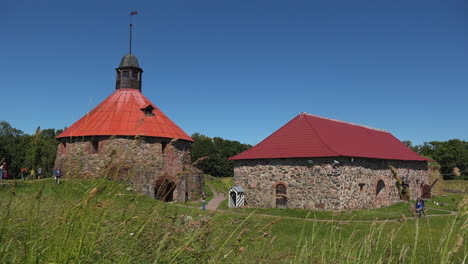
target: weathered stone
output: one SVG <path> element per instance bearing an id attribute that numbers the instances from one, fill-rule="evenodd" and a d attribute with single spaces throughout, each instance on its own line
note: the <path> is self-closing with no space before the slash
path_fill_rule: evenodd
<path id="1" fill-rule="evenodd" d="M 66 177 L 91 178 L 98 178 L 105 177 L 125 181 L 132 184 L 134 190 L 155 198 L 158 186 L 172 183 L 174 188 L 172 200 L 183 201 L 199 198 L 203 191 L 203 177 L 202 172 L 191 165 L 191 142 L 183 140 L 173 140 L 163 148 L 163 143 L 169 139 L 144 137 L 111 137 L 103 136 L 100 137 L 61 138 L 61 143 L 59 144 L 55 163 L 55 167 L 60 167 Z"/>
<path id="2" fill-rule="evenodd" d="M 235 160 L 234 165 L 235 184 L 245 187 L 254 179 L 258 182 L 257 188 L 246 191 L 245 196 L 246 205 L 253 207 L 276 207 L 276 185 L 281 183 L 287 187 L 287 204 L 289 208 L 306 208 L 324 210 L 340 210 L 366 208 L 370 208 L 390 205 L 401 200 L 389 167 L 389 165 L 397 168 L 399 175 L 408 179 L 411 192 L 411 198 L 415 199 L 422 194 L 422 186 L 428 183 L 429 176 L 427 162 L 423 161 L 404 161 L 355 158 L 353 163 L 349 158 L 336 158 L 272 159 L 267 161 L 274 165 L 271 170 L 265 168 L 266 160 Z M 386 186 L 377 194 L 377 184 L 380 179 Z M 333 168 L 334 160 L 340 161 L 338 167 Z M 313 165 L 308 164 L 308 160 L 313 160 Z"/>

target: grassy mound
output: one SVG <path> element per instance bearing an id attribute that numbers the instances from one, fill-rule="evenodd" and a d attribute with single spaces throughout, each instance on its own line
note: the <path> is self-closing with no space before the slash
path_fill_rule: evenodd
<path id="1" fill-rule="evenodd" d="M 467 249 L 463 239 L 467 230 L 466 213 L 467 200 L 462 201 L 459 216 L 443 216 L 398 222 L 380 223 L 372 222 L 366 223 L 322 222 L 278 216 L 258 215 L 246 213 L 224 212 L 214 213 L 176 204 L 164 203 L 127 191 L 127 186 L 104 180 L 67 180 L 58 186 L 49 179 L 31 182 L 19 182 L 16 186 L 0 186 L 0 263 L 256 263 L 411 263 L 461 263 L 466 260 Z"/>

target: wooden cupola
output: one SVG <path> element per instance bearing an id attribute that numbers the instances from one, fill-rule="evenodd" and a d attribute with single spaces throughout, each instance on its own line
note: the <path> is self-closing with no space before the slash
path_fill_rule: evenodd
<path id="1" fill-rule="evenodd" d="M 141 93 L 141 83 L 143 70 L 139 66 L 138 60 L 135 56 L 131 54 L 126 54 L 122 59 L 120 64 L 118 68 L 116 68 L 117 73 L 116 80 L 116 90 L 122 88 L 129 88 L 139 90 Z"/>

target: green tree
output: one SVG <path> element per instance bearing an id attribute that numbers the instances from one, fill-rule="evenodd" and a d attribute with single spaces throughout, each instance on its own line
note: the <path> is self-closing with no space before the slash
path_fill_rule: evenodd
<path id="1" fill-rule="evenodd" d="M 8 122 L 4 121 L 0 121 L 0 161 L 3 160 L 7 162 L 7 166 L 9 174 L 9 178 L 13 178 L 19 164 L 17 159 L 18 159 L 19 143 L 20 145 L 21 138 L 24 134 L 23 131 L 13 128 Z"/>
<path id="2" fill-rule="evenodd" d="M 195 163 L 197 167 L 201 169 L 205 173 L 220 177 L 233 177 L 233 162 L 227 159 L 233 156 L 248 149 L 252 145 L 243 144 L 237 141 L 226 140 L 219 137 L 210 138 L 210 137 L 198 133 L 194 133 L 191 138 L 195 140 L 192 146 L 192 159 Z"/>
<path id="3" fill-rule="evenodd" d="M 4 159 L 7 163 L 9 174 L 9 178 L 13 178 L 19 175 L 20 168 L 34 169 L 35 171 L 38 167 L 42 167 L 44 175 L 51 175 L 55 159 L 58 142 L 55 138 L 63 130 L 47 129 L 41 131 L 39 127 L 36 131 L 35 135 L 28 135 L 23 133 L 23 131 L 13 128 L 7 121 L 0 121 L 0 160 Z"/>
<path id="4" fill-rule="evenodd" d="M 468 179 L 468 142 L 462 140 L 456 139 L 452 139 L 444 142 L 438 141 L 424 142 L 423 144 L 412 147 L 412 149 L 422 156 L 429 157 L 437 162 L 441 167 L 440 171 L 444 175 L 444 179 L 450 180 L 451 179 L 456 179 L 452 172 L 454 167 L 458 167 L 462 173 L 462 179 Z M 406 145 L 408 141 L 403 141 Z M 410 144 L 411 147 L 411 141 Z"/>

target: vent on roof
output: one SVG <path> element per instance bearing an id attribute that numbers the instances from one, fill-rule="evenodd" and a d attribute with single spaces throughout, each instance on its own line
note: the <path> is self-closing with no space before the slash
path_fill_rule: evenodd
<path id="1" fill-rule="evenodd" d="M 154 116 L 155 114 L 153 112 L 155 108 L 151 105 L 148 105 L 147 107 L 139 109 L 147 116 Z"/>

